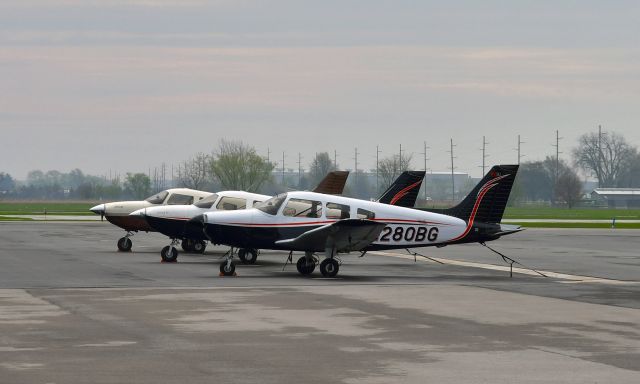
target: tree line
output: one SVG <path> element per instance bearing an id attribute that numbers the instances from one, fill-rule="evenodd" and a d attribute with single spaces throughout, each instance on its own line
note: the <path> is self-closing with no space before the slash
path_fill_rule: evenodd
<path id="1" fill-rule="evenodd" d="M 576 147 L 572 151 L 572 163 L 549 155 L 544 160 L 522 162 L 512 196 L 512 202 L 532 201 L 565 204 L 570 207 L 582 200 L 583 182 L 577 171 L 596 179 L 600 187 L 640 187 L 640 156 L 637 149 L 616 133 L 603 134 L 595 132 L 581 136 Z M 171 186 L 213 191 L 224 190 L 243 190 L 268 194 L 274 194 L 293 189 L 311 189 L 329 172 L 338 168 L 327 152 L 317 153 L 310 163 L 307 171 L 280 173 L 274 164 L 258 154 L 255 148 L 239 141 L 221 140 L 217 148 L 210 154 L 200 153 L 178 165 Z M 144 198 L 169 185 L 160 182 L 149 173 L 128 173 L 123 177 L 117 176 L 111 179 L 85 174 L 78 168 L 66 174 L 54 170 L 45 172 L 38 170 L 30 171 L 25 182 L 18 182 L 9 174 L 0 171 L 0 199 L 20 199 L 116 200 Z M 366 176 L 364 169 L 359 169 L 350 176 L 345 191 L 345 195 L 367 199 L 376 197 L 404 170 L 411 169 L 412 155 L 406 151 L 380 159 L 377 169 L 368 170 L 376 175 L 375 179 Z M 426 185 L 427 194 L 436 198 L 450 196 L 451 188 L 448 183 L 440 185 Z M 465 185 L 456 186 L 458 199 L 476 183 L 470 179 Z"/>

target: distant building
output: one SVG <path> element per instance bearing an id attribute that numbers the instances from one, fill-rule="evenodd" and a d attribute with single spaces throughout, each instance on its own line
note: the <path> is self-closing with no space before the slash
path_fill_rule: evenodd
<path id="1" fill-rule="evenodd" d="M 636 208 L 640 207 L 640 189 L 632 188 L 597 188 L 591 193 L 591 197 L 598 202 L 602 203 L 612 208 Z"/>

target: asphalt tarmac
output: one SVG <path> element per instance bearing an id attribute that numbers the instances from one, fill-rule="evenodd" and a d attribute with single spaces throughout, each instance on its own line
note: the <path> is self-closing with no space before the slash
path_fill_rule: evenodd
<path id="1" fill-rule="evenodd" d="M 497 255 L 477 244 L 415 250 L 438 261 L 418 256 L 416 261 L 404 251 L 345 256 L 337 279 L 323 279 L 317 270 L 311 277 L 301 277 L 290 264 L 283 270 L 286 253 L 263 251 L 255 265 L 237 266 L 238 277 L 218 277 L 218 263 L 226 248 L 212 247 L 203 255 L 180 254 L 178 264 L 160 264 L 159 251 L 169 240 L 157 234 L 137 234 L 131 253 L 117 253 L 115 241 L 124 233 L 107 223 L 0 223 L 0 383 L 210 383 L 215 382 L 268 383 L 426 383 L 488 382 L 493 383 L 640 383 L 640 232 L 631 230 L 528 230 L 489 244 L 500 252 L 550 277 L 519 268 L 510 278 L 508 265 Z"/>

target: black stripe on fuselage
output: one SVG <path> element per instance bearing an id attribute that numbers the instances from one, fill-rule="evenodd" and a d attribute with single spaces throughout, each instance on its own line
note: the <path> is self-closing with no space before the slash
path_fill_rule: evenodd
<path id="1" fill-rule="evenodd" d="M 208 240 L 202 231 L 201 227 L 187 223 L 189 221 L 170 218 L 163 218 L 151 216 L 145 216 L 145 219 L 149 225 L 157 231 L 171 238 L 185 239 L 186 238 L 194 240 Z"/>
<path id="2" fill-rule="evenodd" d="M 276 244 L 278 240 L 293 239 L 309 231 L 324 226 L 322 225 L 275 226 L 242 226 L 218 224 L 206 224 L 205 229 L 207 235 L 214 244 L 222 244 L 238 248 L 250 248 L 280 250 L 291 250 L 291 248 Z M 411 248 L 435 246 L 442 243 L 418 243 L 416 244 L 371 244 L 366 249 L 367 251 Z M 324 251 L 324 249 L 314 249 L 313 251 L 320 252 Z M 396 223 L 386 223 L 392 225 L 399 225 Z"/>

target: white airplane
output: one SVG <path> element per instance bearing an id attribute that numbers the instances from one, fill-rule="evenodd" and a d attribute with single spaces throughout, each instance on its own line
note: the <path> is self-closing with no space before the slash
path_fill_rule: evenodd
<path id="1" fill-rule="evenodd" d="M 163 262 L 177 262 L 178 252 L 175 246 L 182 240 L 183 249 L 187 250 L 188 244 L 199 244 L 199 253 L 204 252 L 207 239 L 200 228 L 187 225 L 188 220 L 196 216 L 207 212 L 219 210 L 234 210 L 252 208 L 258 203 L 267 200 L 273 196 L 260 195 L 239 191 L 223 191 L 208 197 L 191 206 L 168 206 L 144 208 L 131 213 L 132 216 L 142 216 L 151 228 L 171 238 L 171 243 L 161 250 L 161 258 Z M 378 201 L 390 204 L 414 206 L 425 172 L 421 171 L 406 171 L 399 176 L 383 194 Z M 336 171 L 328 174 L 313 191 L 325 194 L 341 194 L 349 172 L 345 171 Z M 256 248 L 240 248 L 237 254 L 242 263 L 253 264 L 257 260 L 258 252 Z"/>
<path id="2" fill-rule="evenodd" d="M 234 248 L 249 248 L 283 250 L 292 252 L 301 251 L 306 254 L 297 260 L 297 269 L 303 275 L 311 274 L 319 261 L 314 257 L 314 252 L 324 252 L 326 258 L 319 263 L 321 274 L 325 277 L 335 277 L 340 267 L 336 254 L 357 251 L 363 254 L 371 250 L 402 249 L 431 246 L 444 246 L 463 243 L 483 243 L 523 230 L 519 227 L 500 224 L 501 219 L 518 169 L 518 165 L 500 165 L 493 168 L 459 205 L 439 213 L 311 192 L 290 192 L 276 196 L 250 209 L 239 211 L 224 211 L 208 212 L 194 218 L 188 223 L 199 227 L 213 244 L 223 244 L 232 247 L 219 267 L 222 275 L 233 275 L 235 271 Z"/>
<path id="3" fill-rule="evenodd" d="M 185 226 L 186 222 L 193 217 L 208 211 L 223 210 L 234 210 L 252 208 L 256 203 L 268 200 L 271 196 L 239 191 L 223 191 L 211 195 L 192 205 L 174 206 L 162 206 L 146 207 L 132 212 L 129 216 L 144 220 L 149 227 L 171 238 L 171 244 L 161 249 L 161 257 L 163 262 L 177 262 L 178 252 L 176 245 L 182 241 L 183 250 L 196 253 L 204 253 L 206 246 L 206 240 L 201 231 L 188 231 L 189 227 Z M 331 171 L 322 179 L 314 191 L 329 194 L 340 194 L 343 190 L 350 171 Z M 242 262 L 251 264 L 256 261 L 258 253 L 257 249 L 242 249 L 237 253 Z"/>
<path id="4" fill-rule="evenodd" d="M 159 192 L 142 201 L 125 201 L 105 203 L 97 205 L 89 210 L 100 215 L 111 223 L 127 231 L 126 235 L 118 240 L 117 245 L 119 251 L 126 252 L 131 250 L 132 244 L 130 237 L 139 231 L 155 231 L 140 217 L 130 216 L 130 213 L 142 208 L 163 205 L 190 205 L 203 199 L 213 193 L 191 189 L 181 188 L 175 188 Z"/>

